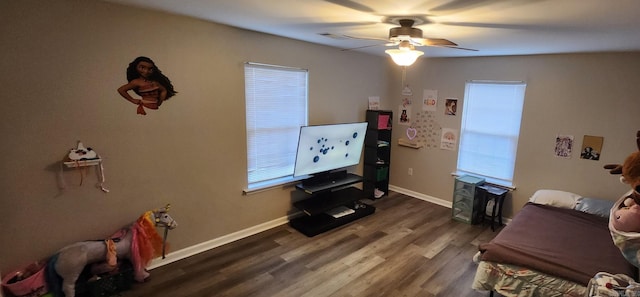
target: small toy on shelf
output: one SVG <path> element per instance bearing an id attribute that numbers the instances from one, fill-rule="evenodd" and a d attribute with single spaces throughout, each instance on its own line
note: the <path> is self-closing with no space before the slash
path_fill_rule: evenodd
<path id="1" fill-rule="evenodd" d="M 85 147 L 81 141 L 78 141 L 76 148 L 72 148 L 66 157 L 64 158 L 63 163 L 67 168 L 77 168 L 80 175 L 80 185 L 82 185 L 84 180 L 84 175 L 81 169 L 82 167 L 93 166 L 97 166 L 97 171 L 98 177 L 100 181 L 96 186 L 106 193 L 110 191 L 103 186 L 105 181 L 104 172 L 104 168 L 102 163 L 102 159 L 93 149 L 89 147 Z M 61 188 L 65 188 L 66 186 L 64 182 L 65 181 L 61 181 Z"/>
<path id="2" fill-rule="evenodd" d="M 92 148 L 85 148 L 82 142 L 78 141 L 76 148 L 72 148 L 65 159 L 64 164 L 68 167 L 77 167 L 98 165 L 102 160 Z"/>

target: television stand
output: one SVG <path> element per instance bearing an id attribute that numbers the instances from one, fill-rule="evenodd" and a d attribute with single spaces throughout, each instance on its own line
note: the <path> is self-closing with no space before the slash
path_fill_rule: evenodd
<path id="1" fill-rule="evenodd" d="M 364 181 L 362 177 L 355 174 L 340 171 L 335 173 L 324 174 L 319 177 L 315 176 L 306 180 L 304 180 L 300 183 L 296 185 L 296 188 L 304 191 L 309 194 L 316 194 L 321 192 L 334 190 L 339 187 L 346 186 Z"/>
<path id="2" fill-rule="evenodd" d="M 311 237 L 346 224 L 374 213 L 376 208 L 358 201 L 364 198 L 363 191 L 350 185 L 362 182 L 362 177 L 351 173 L 346 173 L 343 178 L 309 186 L 302 183 L 296 185 L 296 188 L 303 191 L 309 195 L 307 199 L 296 202 L 292 205 L 302 211 L 306 215 L 292 219 L 289 223 L 292 227 L 307 236 Z"/>

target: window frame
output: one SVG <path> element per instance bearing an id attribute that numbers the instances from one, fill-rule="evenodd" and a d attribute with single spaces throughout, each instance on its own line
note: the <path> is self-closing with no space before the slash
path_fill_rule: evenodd
<path id="1" fill-rule="evenodd" d="M 246 187 L 242 192 L 250 193 L 293 182 L 301 178 L 293 178 L 293 165 L 294 165 L 300 126 L 308 126 L 308 107 L 309 73 L 307 69 L 250 62 L 246 62 L 244 66 L 245 84 L 245 107 L 246 155 L 247 159 L 246 178 Z M 265 179 L 252 180 L 252 170 L 260 170 L 260 163 L 266 159 L 254 159 L 267 150 L 264 145 L 271 146 L 271 152 L 280 153 L 282 146 L 286 146 L 284 159 L 289 161 L 284 167 L 280 163 L 275 166 L 278 176 L 273 175 Z M 287 135 L 286 141 L 271 141 L 266 143 L 262 142 L 258 150 L 257 145 L 260 136 L 254 133 L 262 129 L 280 130 L 280 136 Z M 273 76 L 266 77 L 259 77 L 253 81 L 248 81 L 256 72 L 262 70 L 273 73 L 285 71 L 281 73 L 284 77 L 282 81 L 276 81 L 279 85 L 274 84 Z M 302 114 L 295 114 L 290 117 L 279 115 L 274 117 L 272 112 L 279 111 L 291 111 L 291 108 L 298 109 Z M 296 77 L 290 80 L 284 80 L 293 76 L 298 76 L 304 73 L 304 78 Z M 259 124 L 269 120 L 269 128 Z M 283 102 L 288 99 L 299 100 L 294 102 Z M 287 120 L 294 121 L 287 124 L 281 120 Z M 282 171 L 286 171 L 290 167 L 288 174 L 283 174 Z M 283 88 L 294 88 L 290 90 L 283 91 Z M 261 107 L 257 107 L 256 102 L 260 102 Z M 248 71 L 254 71 L 251 75 Z"/>
<path id="2" fill-rule="evenodd" d="M 481 81 L 474 80 L 465 82 L 465 93 L 462 117 L 461 121 L 458 154 L 455 175 L 472 175 L 482 177 L 489 183 L 513 189 L 515 188 L 514 181 L 518 144 L 522 122 L 522 118 L 524 110 L 524 103 L 527 84 L 523 81 Z M 508 85 L 513 86 L 514 97 L 508 98 L 510 100 L 516 100 L 513 105 L 520 105 L 510 111 L 520 111 L 516 116 L 511 116 L 509 120 L 515 121 L 517 117 L 517 129 L 512 124 L 511 129 L 503 129 L 508 131 L 502 131 L 502 133 L 484 133 L 487 127 L 482 127 L 474 130 L 467 127 L 472 120 L 468 112 L 476 112 L 479 110 L 471 110 L 476 102 L 471 102 L 475 100 L 486 100 L 486 97 L 482 98 L 473 97 L 471 88 L 475 85 L 484 85 L 501 86 Z M 502 167 L 503 170 L 509 170 L 507 177 L 495 173 L 480 170 L 479 167 L 469 166 L 468 162 L 469 155 L 464 156 L 469 140 L 474 136 L 484 134 L 485 143 L 487 138 L 496 138 L 506 144 L 506 147 L 501 147 L 502 151 L 507 151 L 511 150 L 512 154 L 507 158 L 509 163 Z M 492 114 L 494 118 L 501 118 L 499 111 L 494 110 Z M 487 158 L 501 159 L 497 154 Z M 499 142 L 493 141 L 492 146 Z"/>

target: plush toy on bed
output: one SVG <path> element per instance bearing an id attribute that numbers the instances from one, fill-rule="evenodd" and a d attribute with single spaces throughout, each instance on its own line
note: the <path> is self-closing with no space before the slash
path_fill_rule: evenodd
<path id="1" fill-rule="evenodd" d="M 636 151 L 627 157 L 622 165 L 614 164 L 605 165 L 605 168 L 610 170 L 610 174 L 621 174 L 621 183 L 629 184 L 632 190 L 626 195 L 621 203 L 616 203 L 618 209 L 613 209 L 611 219 L 614 227 L 619 231 L 632 232 L 640 232 L 640 152 Z M 640 130 L 636 136 L 637 147 L 640 151 Z"/>
<path id="2" fill-rule="evenodd" d="M 627 157 L 622 165 L 615 164 L 605 165 L 605 168 L 610 170 L 610 174 L 622 174 L 621 181 L 631 186 L 631 190 L 620 198 L 614 205 L 610 212 L 609 227 L 614 243 L 621 251 L 624 257 L 633 265 L 640 268 L 640 151 L 637 151 Z M 640 150 L 640 130 L 636 135 L 636 142 L 639 149 Z"/>
<path id="3" fill-rule="evenodd" d="M 613 210 L 613 216 L 611 217 L 612 223 L 616 230 L 620 231 L 629 232 L 640 232 L 640 205 L 637 204 L 633 198 L 627 197 L 618 208 Z"/>

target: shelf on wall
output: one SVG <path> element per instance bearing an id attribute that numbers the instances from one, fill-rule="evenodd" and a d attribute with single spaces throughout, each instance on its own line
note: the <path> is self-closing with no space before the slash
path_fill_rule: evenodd
<path id="1" fill-rule="evenodd" d="M 398 139 L 398 145 L 412 148 L 417 149 L 418 149 L 424 146 L 423 145 L 415 141 L 408 140 L 403 138 L 399 138 L 401 139 Z"/>
<path id="2" fill-rule="evenodd" d="M 67 168 L 71 168 L 82 167 L 99 165 L 102 160 L 100 157 L 96 159 L 83 160 L 71 161 L 67 160 L 63 161 L 63 162 Z"/>

